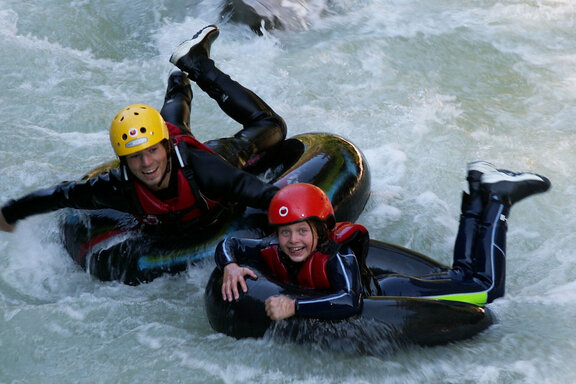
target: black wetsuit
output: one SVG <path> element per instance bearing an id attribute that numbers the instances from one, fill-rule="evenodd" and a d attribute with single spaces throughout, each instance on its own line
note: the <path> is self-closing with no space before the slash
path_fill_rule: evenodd
<path id="1" fill-rule="evenodd" d="M 355 255 L 349 246 L 344 245 L 335 249 L 326 262 L 325 272 L 330 288 L 319 291 L 320 295 L 316 294 L 308 296 L 304 293 L 296 299 L 296 316 L 309 318 L 332 319 L 343 319 L 358 313 L 361 309 L 362 283 L 359 266 Z M 261 252 L 263 249 L 279 244 L 276 235 L 262 239 L 250 239 L 228 238 L 219 243 L 215 252 L 215 260 L 218 267 L 222 269 L 228 264 L 234 262 L 241 264 L 256 264 L 260 270 L 267 271 L 267 267 L 263 261 Z M 298 273 L 302 265 L 292 265 L 284 261 L 290 275 L 294 275 Z"/>

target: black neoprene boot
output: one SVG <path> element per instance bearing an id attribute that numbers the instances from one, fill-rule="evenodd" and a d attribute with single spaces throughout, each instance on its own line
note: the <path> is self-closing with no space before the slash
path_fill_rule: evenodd
<path id="1" fill-rule="evenodd" d="M 494 200 L 510 206 L 525 198 L 534 194 L 545 192 L 549 189 L 551 185 L 550 181 L 546 177 L 532 173 L 516 173 L 506 170 L 497 170 L 482 174 L 482 188 L 484 192 L 490 200 Z"/>
<path id="2" fill-rule="evenodd" d="M 214 25 L 208 25 L 196 33 L 192 38 L 181 43 L 174 51 L 170 58 L 170 62 L 183 71 L 187 73 L 191 80 L 196 81 L 199 73 L 202 72 L 201 64 L 203 64 L 197 60 L 200 58 L 209 58 L 211 45 L 219 35 L 218 27 Z"/>
<path id="3" fill-rule="evenodd" d="M 181 44 L 175 51 L 170 60 L 183 71 L 188 73 L 191 80 L 195 81 L 197 85 L 219 104 L 220 108 L 229 116 L 242 125 L 243 129 L 231 137 L 208 141 L 206 144 L 234 165 L 241 168 L 256 154 L 277 144 L 285 138 L 287 129 L 284 120 L 278 115 L 260 98 L 253 92 L 240 84 L 218 69 L 210 58 L 210 46 L 219 34 L 217 27 L 211 25 L 202 29 L 191 39 Z"/>
<path id="4" fill-rule="evenodd" d="M 481 183 L 486 202 L 483 214 L 482 223 L 477 236 L 478 243 L 476 252 L 474 269 L 476 278 L 483 280 L 492 287 L 488 292 L 486 300 L 488 304 L 497 298 L 504 296 L 505 291 L 506 269 L 506 242 L 507 224 L 511 206 L 521 200 L 531 195 L 547 191 L 551 185 L 549 180 L 543 176 L 531 173 L 516 173 L 505 170 L 492 170 L 482 174 Z"/>

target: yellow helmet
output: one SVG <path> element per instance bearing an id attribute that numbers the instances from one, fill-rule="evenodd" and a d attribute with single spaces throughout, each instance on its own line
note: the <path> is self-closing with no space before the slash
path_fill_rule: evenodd
<path id="1" fill-rule="evenodd" d="M 165 121 L 157 110 L 147 105 L 139 104 L 135 104 L 122 109 L 114 118 L 111 124 L 110 131 L 110 141 L 115 152 L 119 157 L 129 155 L 153 146 L 165 139 L 169 139 L 169 133 Z"/>

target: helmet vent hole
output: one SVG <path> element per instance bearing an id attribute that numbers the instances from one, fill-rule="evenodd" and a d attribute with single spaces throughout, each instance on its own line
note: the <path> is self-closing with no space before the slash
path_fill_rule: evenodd
<path id="1" fill-rule="evenodd" d="M 141 126 L 140 131 L 142 134 L 146 133 L 146 128 L 145 127 L 142 127 Z"/>
<path id="2" fill-rule="evenodd" d="M 127 139 L 127 135 L 125 134 L 123 134 L 122 137 L 123 140 L 126 140 Z"/>

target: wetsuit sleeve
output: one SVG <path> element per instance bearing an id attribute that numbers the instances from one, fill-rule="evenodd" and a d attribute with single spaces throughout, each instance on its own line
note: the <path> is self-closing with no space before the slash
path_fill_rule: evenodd
<path id="1" fill-rule="evenodd" d="M 186 155 L 188 159 L 187 163 L 192 167 L 195 174 L 197 183 L 202 193 L 209 198 L 217 200 L 220 199 L 239 203 L 249 206 L 266 210 L 272 198 L 278 190 L 277 186 L 263 182 L 255 176 L 244 171 L 234 167 L 217 155 L 205 151 L 197 150 L 189 150 Z"/>
<path id="2" fill-rule="evenodd" d="M 45 189 L 41 189 L 26 195 L 18 199 L 11 200 L 2 207 L 2 212 L 9 224 L 13 224 L 20 220 L 32 215 L 44 213 L 64 208 L 91 209 L 111 208 L 131 213 L 139 208 L 134 202 L 136 200 L 127 198 L 119 174 L 112 172 L 81 182 L 74 181 L 61 183 Z"/>
<path id="3" fill-rule="evenodd" d="M 265 239 L 246 239 L 230 237 L 227 237 L 218 244 L 215 251 L 215 261 L 218 268 L 223 269 L 226 265 L 231 263 L 246 264 L 246 263 L 250 264 L 259 263 L 261 260 L 260 250 L 268 246 L 270 242 Z"/>
<path id="4" fill-rule="evenodd" d="M 301 317 L 335 320 L 347 318 L 360 312 L 361 308 L 362 292 L 360 273 L 357 260 L 355 256 L 348 247 L 343 247 L 340 251 L 330 258 L 326 266 L 327 275 L 334 291 L 324 296 L 312 297 L 301 297 L 296 299 L 296 316 Z"/>

